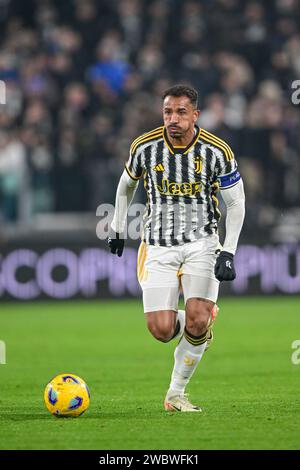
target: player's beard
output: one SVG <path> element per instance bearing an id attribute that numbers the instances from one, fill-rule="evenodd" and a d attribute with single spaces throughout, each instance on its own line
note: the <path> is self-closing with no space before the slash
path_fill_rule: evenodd
<path id="1" fill-rule="evenodd" d="M 170 136 L 170 137 L 175 138 L 180 138 L 184 137 L 185 133 L 185 131 L 180 128 L 179 127 L 173 130 L 170 129 L 174 126 L 170 126 L 169 128 L 168 126 L 168 132 Z"/>

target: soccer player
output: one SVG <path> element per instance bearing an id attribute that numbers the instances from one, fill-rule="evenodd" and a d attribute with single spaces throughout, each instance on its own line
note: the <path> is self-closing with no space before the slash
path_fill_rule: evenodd
<path id="1" fill-rule="evenodd" d="M 112 253 L 121 256 L 124 248 L 124 230 L 128 208 L 132 200 L 140 179 L 144 180 L 148 201 L 143 220 L 143 233 L 137 263 L 138 278 L 143 291 L 144 310 L 148 328 L 156 339 L 163 342 L 180 337 L 174 355 L 174 365 L 170 385 L 163 404 L 166 410 L 189 412 L 201 412 L 201 408 L 192 404 L 185 393 L 185 389 L 200 360 L 212 339 L 212 325 L 217 312 L 217 300 L 220 281 L 230 281 L 235 278 L 234 257 L 244 217 L 245 199 L 243 185 L 232 150 L 227 143 L 211 133 L 197 126 L 200 113 L 197 107 L 198 92 L 190 86 L 176 85 L 165 91 L 163 98 L 163 117 L 164 125 L 144 134 L 133 141 L 128 159 L 117 189 L 115 211 L 108 243 Z M 217 224 L 220 216 L 216 194 L 219 189 L 226 207 L 226 234 L 223 247 L 219 243 Z M 184 296 L 185 311 L 178 311 L 178 301 L 181 288 Z"/>

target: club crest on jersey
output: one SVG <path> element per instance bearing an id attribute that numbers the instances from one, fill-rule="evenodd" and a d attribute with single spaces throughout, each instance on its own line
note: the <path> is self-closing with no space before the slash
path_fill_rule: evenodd
<path id="1" fill-rule="evenodd" d="M 196 174 L 200 174 L 202 172 L 203 162 L 203 161 L 200 155 L 198 155 L 194 157 L 195 168 L 195 172 Z"/>
<path id="2" fill-rule="evenodd" d="M 201 182 L 187 182 L 179 183 L 171 182 L 167 179 L 163 179 L 161 186 L 157 185 L 156 186 L 161 195 L 184 196 L 195 196 L 201 194 L 202 186 Z"/>

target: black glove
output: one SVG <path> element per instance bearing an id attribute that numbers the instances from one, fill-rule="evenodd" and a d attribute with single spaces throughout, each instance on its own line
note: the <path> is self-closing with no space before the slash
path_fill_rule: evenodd
<path id="1" fill-rule="evenodd" d="M 121 257 L 123 252 L 124 246 L 124 239 L 119 237 L 121 237 L 121 234 L 114 232 L 111 228 L 108 239 L 108 243 L 110 250 L 112 254 L 117 254 L 119 258 L 120 257 Z"/>
<path id="2" fill-rule="evenodd" d="M 226 251 L 221 251 L 216 261 L 215 268 L 215 274 L 216 278 L 220 281 L 231 281 L 235 279 L 236 275 L 234 265 L 234 255 Z"/>

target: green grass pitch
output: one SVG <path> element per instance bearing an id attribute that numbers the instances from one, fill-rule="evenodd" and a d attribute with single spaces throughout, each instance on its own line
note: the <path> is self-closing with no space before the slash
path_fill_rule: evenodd
<path id="1" fill-rule="evenodd" d="M 191 400 L 204 408 L 202 413 L 175 413 L 165 412 L 162 405 L 173 365 L 173 353 L 176 342 L 162 344 L 152 338 L 146 327 L 140 301 L 125 301 L 89 302 L 79 301 L 50 303 L 44 302 L 2 304 L 0 312 L 0 339 L 6 343 L 7 364 L 0 366 L 1 387 L 0 392 L 0 449 L 96 449 L 100 450 L 125 449 L 181 449 L 300 449 L 300 366 L 292 363 L 292 342 L 300 337 L 300 298 L 270 298 L 224 299 L 220 298 L 220 312 L 215 327 L 215 340 L 210 349 L 204 356 L 188 387 Z M 85 379 L 91 391 L 91 405 L 87 412 L 78 419 L 58 419 L 50 415 L 43 403 L 44 386 L 54 375 L 65 372 L 75 373 Z"/>

